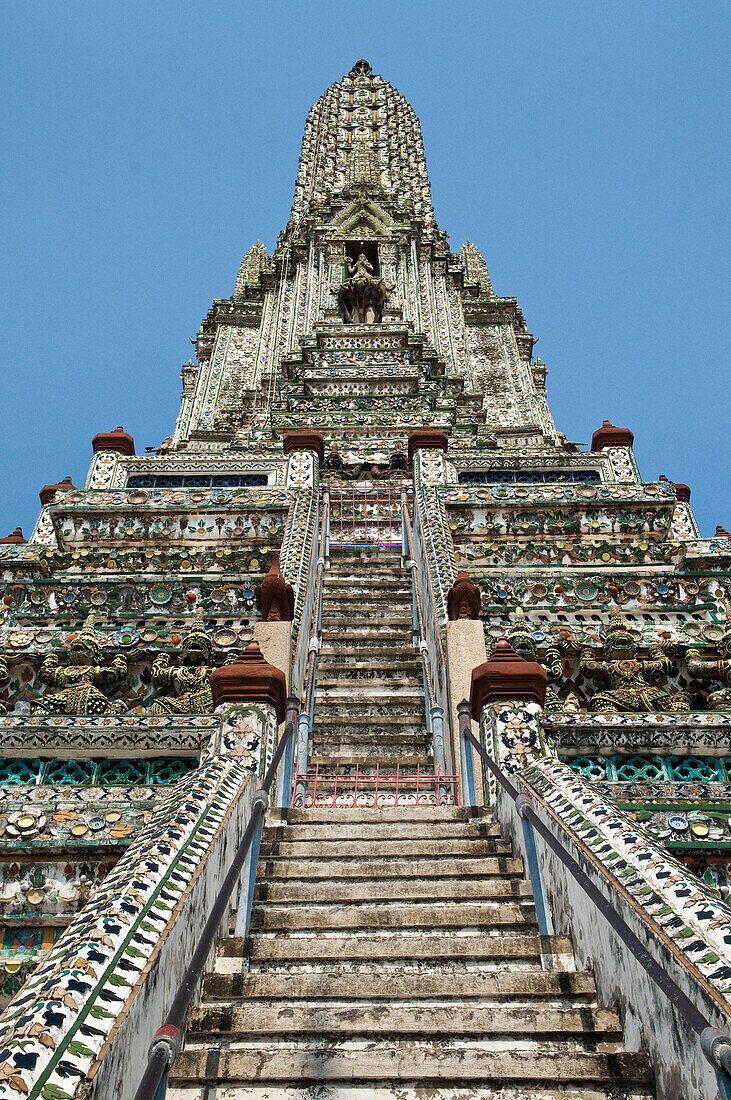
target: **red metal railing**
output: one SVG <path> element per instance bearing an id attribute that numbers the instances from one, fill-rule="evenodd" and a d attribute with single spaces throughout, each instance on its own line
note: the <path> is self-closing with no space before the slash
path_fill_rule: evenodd
<path id="1" fill-rule="evenodd" d="M 392 490 L 392 485 L 388 482 L 379 486 L 357 485 L 330 488 L 330 544 L 345 545 L 386 546 L 400 545 L 402 541 L 401 506 L 399 493 Z"/>
<path id="2" fill-rule="evenodd" d="M 298 803 L 293 793 L 292 806 L 371 807 L 429 805 L 457 805 L 462 803 L 461 782 L 460 773 L 450 775 L 421 770 L 417 764 L 416 770 L 403 771 L 397 762 L 395 771 L 382 772 L 378 763 L 374 771 L 363 772 L 357 764 L 353 774 L 344 775 L 322 770 L 317 764 L 314 771 L 296 775 L 293 792 L 300 791 Z M 304 803 L 301 794 L 304 786 Z"/>

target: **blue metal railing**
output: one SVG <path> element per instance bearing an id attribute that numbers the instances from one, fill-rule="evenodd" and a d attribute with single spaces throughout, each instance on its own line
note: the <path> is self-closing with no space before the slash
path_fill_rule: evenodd
<path id="1" fill-rule="evenodd" d="M 541 935 L 551 935 L 552 930 L 535 843 L 534 830 L 564 865 L 589 899 L 629 949 L 650 977 L 669 999 L 699 1036 L 703 1053 L 716 1071 L 720 1094 L 723 1100 L 731 1100 L 731 1037 L 716 1029 L 657 961 L 651 955 L 620 914 L 608 901 L 563 844 L 544 823 L 532 807 L 534 799 L 550 813 L 550 807 L 535 793 L 519 792 L 473 734 L 468 721 L 461 727 L 461 739 L 470 743 L 498 783 L 514 803 L 522 823 L 529 874 L 535 902 L 537 922 Z M 470 706 L 465 699 L 459 706 L 460 717 L 470 715 Z M 641 910 L 640 915 L 648 927 L 648 931 L 653 938 L 657 934 Z M 553 815 L 553 820 L 568 834 L 567 826 Z M 601 865 L 595 864 L 601 872 Z"/>

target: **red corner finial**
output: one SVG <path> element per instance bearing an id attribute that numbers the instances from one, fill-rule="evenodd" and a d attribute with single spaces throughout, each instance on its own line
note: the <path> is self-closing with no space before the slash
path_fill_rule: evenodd
<path id="1" fill-rule="evenodd" d="M 633 447 L 634 435 L 630 429 L 617 427 L 608 420 L 604 420 L 602 426 L 592 434 L 591 452 L 597 452 L 609 447 Z"/>
<path id="2" fill-rule="evenodd" d="M 717 525 L 715 533 L 715 537 L 727 538 L 731 537 L 731 532 L 730 532 L 720 525 Z"/>
<path id="3" fill-rule="evenodd" d="M 547 674 L 544 668 L 537 663 L 523 660 L 505 640 L 500 640 L 487 662 L 474 669 L 472 673 L 471 705 L 473 718 L 479 721 L 484 705 L 489 703 L 516 701 L 544 703 L 547 684 Z"/>
<path id="4" fill-rule="evenodd" d="M 472 581 L 465 571 L 460 571 L 447 595 L 447 603 L 448 619 L 452 621 L 460 619 L 469 619 L 474 620 L 479 619 L 481 600 L 480 590 Z"/>
<path id="5" fill-rule="evenodd" d="M 413 461 L 413 456 L 416 449 L 438 449 L 445 453 L 448 449 L 448 438 L 445 432 L 425 424 L 420 428 L 413 430 L 408 437 L 408 462 L 410 466 Z"/>
<path id="6" fill-rule="evenodd" d="M 133 437 L 126 431 L 120 426 L 110 431 L 96 434 L 92 440 L 93 454 L 101 451 L 118 453 L 124 455 L 130 456 L 135 454 L 135 446 Z"/>
<path id="7" fill-rule="evenodd" d="M 49 504 L 57 492 L 64 492 L 77 491 L 73 484 L 70 476 L 66 476 L 61 482 L 43 486 L 39 492 L 40 502 L 44 505 Z"/>
<path id="8" fill-rule="evenodd" d="M 0 539 L 0 544 L 26 544 L 27 540 L 23 536 L 22 527 L 16 527 L 12 533 L 5 537 Z"/>
<path id="9" fill-rule="evenodd" d="M 282 575 L 279 564 L 279 554 L 274 554 L 269 572 L 260 585 L 255 588 L 255 597 L 258 608 L 264 621 L 293 621 L 294 611 L 295 598 L 293 588 Z"/>
<path id="10" fill-rule="evenodd" d="M 285 454 L 298 450 L 305 450 L 314 451 L 318 456 L 320 465 L 324 465 L 324 436 L 319 432 L 307 426 L 285 432 L 283 438 L 283 449 Z"/>
<path id="11" fill-rule="evenodd" d="M 214 708 L 226 703 L 257 703 L 269 705 L 274 708 L 278 723 L 284 721 L 286 706 L 286 678 L 284 672 L 266 661 L 256 641 L 252 641 L 233 663 L 223 665 L 213 670 L 209 679 L 213 698 Z"/>

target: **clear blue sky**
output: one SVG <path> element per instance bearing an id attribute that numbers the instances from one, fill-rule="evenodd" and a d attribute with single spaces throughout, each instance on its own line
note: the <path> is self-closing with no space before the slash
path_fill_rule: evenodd
<path id="1" fill-rule="evenodd" d="M 86 476 L 93 433 L 123 424 L 142 451 L 171 433 L 179 405 L 179 368 L 212 298 L 230 295 L 241 254 L 259 237 L 271 249 L 288 218 L 306 111 L 362 55 L 409 99 L 421 119 L 437 217 L 456 251 L 467 236 L 484 251 L 497 293 L 517 296 L 548 369 L 549 399 L 559 428 L 576 441 L 587 442 L 604 417 L 634 430 L 642 476 L 687 481 L 703 533 L 731 524 L 726 300 L 728 105 L 724 72 L 727 5 L 719 3 L 493 2 L 226 2 L 5 2 L 2 6 L 2 273 L 4 413 L 0 445 L 0 534 L 21 523 L 28 536 L 37 515 L 39 486 L 70 474 L 77 485 Z"/>

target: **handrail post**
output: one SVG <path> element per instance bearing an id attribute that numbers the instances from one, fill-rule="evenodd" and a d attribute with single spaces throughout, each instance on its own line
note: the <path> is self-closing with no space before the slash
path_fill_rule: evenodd
<path id="1" fill-rule="evenodd" d="M 295 694 L 287 698 L 286 707 L 285 731 L 284 735 L 287 741 L 283 757 L 278 786 L 276 804 L 278 808 L 289 807 L 291 802 L 292 768 L 294 753 L 295 732 L 300 708 L 300 701 Z"/>
<path id="2" fill-rule="evenodd" d="M 306 776 L 308 765 L 309 737 L 310 730 L 308 713 L 299 716 L 297 735 L 297 771 L 298 777 L 295 789 L 294 808 L 301 808 L 305 807 L 306 787 Z"/>
<path id="3" fill-rule="evenodd" d="M 245 938 L 248 934 L 254 894 L 260 847 L 264 821 L 264 815 L 269 804 L 268 793 L 262 789 L 255 791 L 253 807 L 260 801 L 264 810 L 258 819 L 255 831 L 242 874 L 242 880 L 243 886 L 238 905 L 236 917 L 234 935 L 240 937 Z"/>
<path id="4" fill-rule="evenodd" d="M 701 1048 L 706 1058 L 715 1067 L 721 1100 L 731 1100 L 731 1039 L 714 1027 L 707 1027 L 700 1033 Z"/>
<path id="5" fill-rule="evenodd" d="M 462 700 L 457 707 L 459 726 L 460 752 L 462 781 L 462 801 L 464 805 L 475 806 L 477 803 L 475 785 L 473 756 L 471 747 L 468 743 L 465 734 L 467 730 L 471 730 L 471 708 L 468 700 Z"/>
<path id="6" fill-rule="evenodd" d="M 551 919 L 546 905 L 532 824 L 527 816 L 527 810 L 531 808 L 531 799 L 526 793 L 519 793 L 515 800 L 515 807 L 521 819 L 529 876 L 533 892 L 537 920 L 539 931 L 542 936 L 552 935 L 553 931 Z"/>
<path id="7" fill-rule="evenodd" d="M 443 708 L 433 704 L 430 709 L 431 719 L 434 766 L 435 775 L 438 779 L 446 773 L 445 763 L 443 717 Z M 436 802 L 438 806 L 446 804 L 447 800 L 446 786 L 438 781 L 436 789 Z"/>

